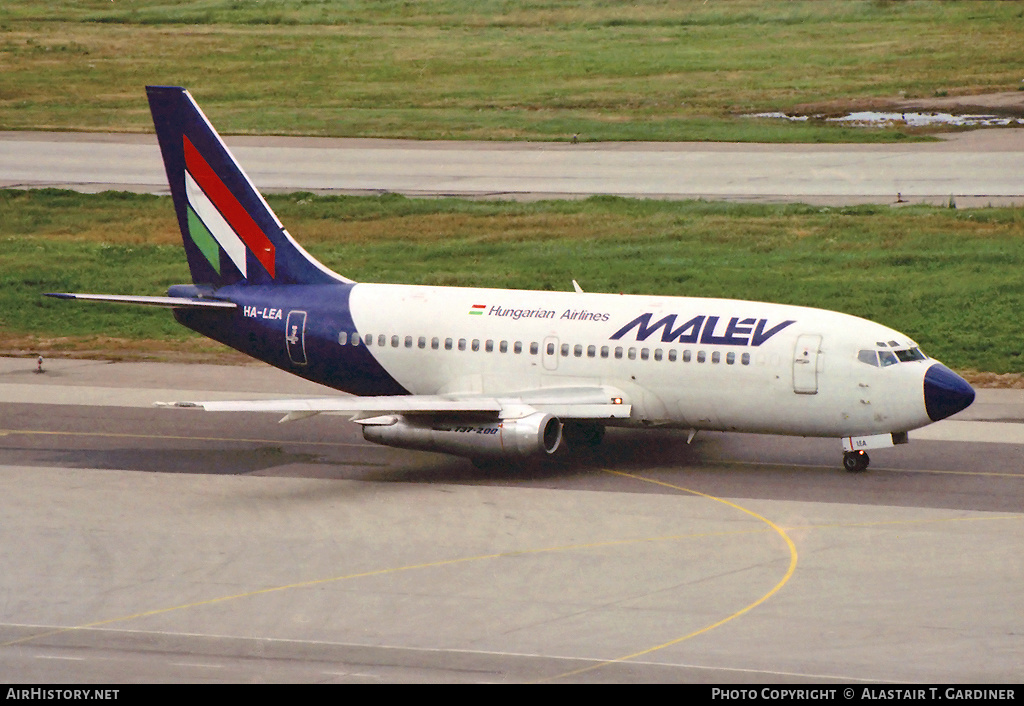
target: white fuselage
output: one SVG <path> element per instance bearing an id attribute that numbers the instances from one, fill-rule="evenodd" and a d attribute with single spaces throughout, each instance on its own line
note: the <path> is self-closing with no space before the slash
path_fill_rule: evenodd
<path id="1" fill-rule="evenodd" d="M 924 402 L 923 379 L 931 364 L 905 335 L 870 321 L 836 312 L 777 304 L 719 299 L 368 284 L 356 284 L 349 301 L 354 330 L 339 338 L 349 345 L 356 335 L 388 373 L 412 394 L 481 393 L 495 396 L 545 388 L 601 385 L 620 390 L 632 409 L 630 419 L 611 423 L 620 424 L 816 436 L 841 437 L 903 432 L 931 423 Z"/>

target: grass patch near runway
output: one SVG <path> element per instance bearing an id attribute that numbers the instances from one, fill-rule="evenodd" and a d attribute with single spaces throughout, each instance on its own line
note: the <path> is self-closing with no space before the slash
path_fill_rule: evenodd
<path id="1" fill-rule="evenodd" d="M 258 3 L 233 0 L 21 0 L 0 4 L 0 129 L 152 131 L 143 89 L 146 84 L 186 85 L 225 133 L 506 140 L 566 140 L 578 132 L 582 140 L 700 140 L 790 142 L 895 141 L 916 135 L 910 128 L 856 129 L 814 121 L 794 124 L 738 117 L 750 113 L 791 110 L 802 105 L 833 111 L 898 99 L 1016 90 L 1021 84 L 1019 50 L 1024 44 L 1024 9 L 1018 3 L 836 0 L 749 0 L 622 3 L 599 0 L 439 0 L 430 3 L 395 0 L 264 0 Z"/>
<path id="2" fill-rule="evenodd" d="M 332 269 L 359 281 L 571 291 L 574 277 L 588 291 L 735 298 L 769 301 L 833 309 L 878 321 L 913 336 L 928 353 L 959 369 L 1004 373 L 1024 373 L 1020 319 L 1024 304 L 1024 215 L 1019 209 L 997 208 L 962 210 L 924 206 L 811 207 L 638 200 L 609 197 L 531 203 L 382 197 L 318 196 L 300 193 L 267 198 L 296 239 Z M 95 350 L 98 337 L 112 337 L 149 355 L 156 350 L 194 350 L 196 336 L 176 325 L 168 312 L 134 307 L 57 301 L 40 296 L 45 291 L 70 291 L 155 295 L 189 278 L 169 197 L 110 192 L 93 195 L 53 190 L 0 192 L 0 350 Z"/>

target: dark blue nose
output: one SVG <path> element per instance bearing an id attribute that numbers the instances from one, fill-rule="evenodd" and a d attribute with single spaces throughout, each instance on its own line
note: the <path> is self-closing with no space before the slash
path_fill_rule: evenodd
<path id="1" fill-rule="evenodd" d="M 968 407 L 975 400 L 975 391 L 965 380 L 942 364 L 935 363 L 926 372 L 923 385 L 924 391 L 924 398 L 927 414 L 932 421 L 938 421 L 946 418 Z"/>

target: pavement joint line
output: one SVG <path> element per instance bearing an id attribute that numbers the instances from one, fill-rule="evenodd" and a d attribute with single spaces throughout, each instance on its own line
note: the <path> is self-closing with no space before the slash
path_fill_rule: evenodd
<path id="1" fill-rule="evenodd" d="M 79 629 L 82 631 L 93 631 L 111 634 L 121 633 L 131 635 L 241 640 L 273 644 L 316 645 L 403 651 L 408 652 L 534 658 L 542 658 L 580 662 L 605 662 L 594 658 L 510 651 L 428 647 L 393 645 L 377 645 L 326 640 L 314 640 L 200 633 L 101 627 Z M 698 664 L 647 660 L 634 660 L 631 664 L 672 667 L 699 670 L 719 670 L 747 674 L 769 674 L 779 676 L 864 682 L 905 683 L 901 681 L 830 674 L 821 674 L 776 670 L 702 665 Z M 0 627 L 45 629 L 60 633 L 58 626 L 14 623 L 0 623 Z"/>

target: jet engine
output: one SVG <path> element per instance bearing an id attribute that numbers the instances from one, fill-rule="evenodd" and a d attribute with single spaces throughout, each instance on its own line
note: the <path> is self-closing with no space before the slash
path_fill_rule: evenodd
<path id="1" fill-rule="evenodd" d="M 509 459 L 520 459 L 536 456 L 549 456 L 557 451 L 562 441 L 562 425 L 556 417 L 541 411 L 522 418 L 490 421 L 461 418 L 443 419 L 396 415 L 362 421 L 364 438 L 374 443 L 406 449 L 433 451 L 474 458 Z"/>

